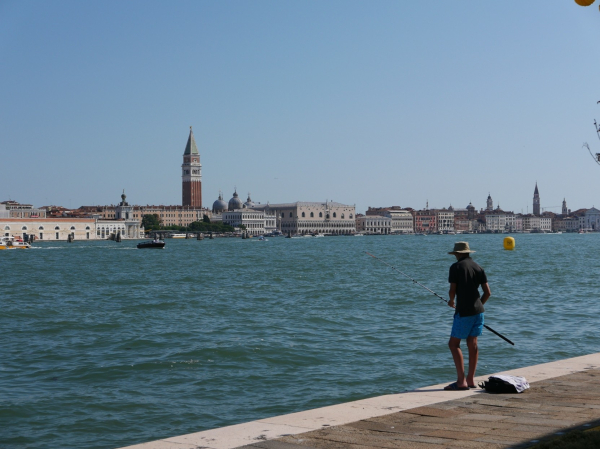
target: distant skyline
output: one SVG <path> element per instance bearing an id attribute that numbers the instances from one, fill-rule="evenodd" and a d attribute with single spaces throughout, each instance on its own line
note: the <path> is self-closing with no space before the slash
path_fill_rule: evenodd
<path id="1" fill-rule="evenodd" d="M 593 153 L 600 152 L 592 121 L 600 118 L 599 60 L 594 42 L 600 42 L 600 15 L 597 8 L 581 8 L 572 1 L 445 2 L 341 1 L 286 3 L 271 1 L 241 2 L 182 1 L 169 4 L 157 1 L 54 2 L 9 0 L 0 3 L 0 145 L 4 169 L 0 181 L 0 202 L 9 199 L 38 206 L 56 204 L 71 208 L 88 205 L 117 203 L 123 187 L 133 204 L 181 204 L 181 162 L 191 125 L 201 157 L 203 205 L 210 207 L 221 189 L 227 201 L 236 187 L 242 198 L 250 191 L 255 202 L 332 201 L 356 205 L 356 210 L 396 205 L 417 208 L 465 207 L 470 201 L 478 210 L 484 208 L 488 192 L 504 210 L 531 212 L 533 189 L 538 182 L 542 208 L 558 213 L 564 197 L 571 210 L 599 205 L 600 170 L 582 144 L 588 142 Z"/>

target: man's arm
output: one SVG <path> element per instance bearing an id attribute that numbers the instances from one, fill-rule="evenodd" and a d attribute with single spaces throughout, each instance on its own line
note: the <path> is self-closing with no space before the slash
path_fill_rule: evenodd
<path id="1" fill-rule="evenodd" d="M 450 299 L 448 303 L 449 306 L 453 308 L 455 308 L 455 304 L 456 286 L 458 284 L 454 283 L 450 283 L 449 297 Z"/>
<path id="2" fill-rule="evenodd" d="M 486 283 L 481 285 L 483 291 L 483 295 L 481 299 L 481 303 L 484 304 L 485 304 L 491 295 L 491 291 L 488 283 L 486 281 Z"/>

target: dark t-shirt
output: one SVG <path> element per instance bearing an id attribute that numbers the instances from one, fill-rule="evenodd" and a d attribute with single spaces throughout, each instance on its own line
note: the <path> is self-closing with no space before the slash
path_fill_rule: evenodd
<path id="1" fill-rule="evenodd" d="M 449 283 L 456 283 L 456 311 L 462 317 L 476 315 L 485 311 L 480 299 L 479 285 L 487 283 L 487 278 L 483 269 L 470 257 L 466 257 L 455 263 L 449 268 Z"/>

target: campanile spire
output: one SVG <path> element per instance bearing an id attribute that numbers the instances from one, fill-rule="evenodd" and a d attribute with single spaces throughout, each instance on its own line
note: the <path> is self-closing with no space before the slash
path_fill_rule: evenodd
<path id="1" fill-rule="evenodd" d="M 538 216 L 540 216 L 540 198 L 538 189 L 537 182 L 536 182 L 533 199 L 533 215 Z"/>

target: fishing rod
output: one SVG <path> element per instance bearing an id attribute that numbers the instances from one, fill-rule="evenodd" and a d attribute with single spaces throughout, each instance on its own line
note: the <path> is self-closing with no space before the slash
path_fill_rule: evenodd
<path id="1" fill-rule="evenodd" d="M 378 260 L 394 270 L 400 273 L 409 279 L 414 283 L 422 287 L 443 301 L 447 304 L 450 302 L 444 298 L 424 285 L 420 283 L 403 272 L 381 259 L 366 251 L 364 252 L 373 258 Z M 501 334 L 484 324 L 483 326 L 490 331 L 507 342 L 514 346 L 513 342 Z"/>

